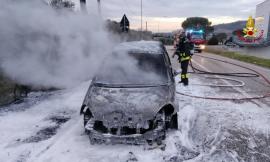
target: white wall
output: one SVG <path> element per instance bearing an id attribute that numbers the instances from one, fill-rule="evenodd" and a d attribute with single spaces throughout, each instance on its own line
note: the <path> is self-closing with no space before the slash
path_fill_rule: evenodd
<path id="1" fill-rule="evenodd" d="M 267 0 L 262 3 L 257 5 L 256 12 L 256 27 L 260 29 L 260 30 L 264 30 L 264 36 L 265 40 L 269 35 L 270 37 L 270 29 L 269 31 L 270 25 L 269 26 L 270 20 L 269 22 L 270 18 L 270 0 Z"/>

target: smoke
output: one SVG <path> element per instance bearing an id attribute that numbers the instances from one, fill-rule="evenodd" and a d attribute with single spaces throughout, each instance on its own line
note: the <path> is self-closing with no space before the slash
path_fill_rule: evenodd
<path id="1" fill-rule="evenodd" d="M 123 43 L 119 45 L 115 48 L 112 54 L 108 57 L 109 61 L 105 61 L 99 72 L 101 72 L 97 76 L 95 81 L 99 83 L 117 85 L 162 85 L 167 84 L 168 80 L 168 73 L 166 65 L 165 66 L 163 55 L 159 53 L 163 53 L 162 49 L 157 42 L 139 41 L 141 42 L 135 42 Z"/>
<path id="2" fill-rule="evenodd" d="M 83 14 L 79 12 L 74 12 L 54 9 L 42 2 L 36 0 L 16 1 L 1 0 L 0 11 L 0 68 L 10 78 L 22 84 L 36 86 L 64 88 L 75 85 L 87 79 L 91 79 L 98 69 L 101 63 L 111 51 L 113 45 L 109 39 L 109 35 L 105 30 L 102 22 L 98 15 L 92 14 Z"/>

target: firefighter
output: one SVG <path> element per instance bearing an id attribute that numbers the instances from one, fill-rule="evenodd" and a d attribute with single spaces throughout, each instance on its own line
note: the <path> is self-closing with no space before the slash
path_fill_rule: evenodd
<path id="1" fill-rule="evenodd" d="M 189 61 L 190 61 L 192 56 L 194 52 L 194 45 L 191 41 L 191 36 L 189 32 L 186 37 L 185 32 L 182 32 L 179 37 L 179 42 L 177 46 L 177 48 L 174 54 L 173 55 L 173 59 L 177 54 L 179 62 L 181 65 L 181 71 L 182 69 L 181 76 L 181 81 L 178 83 L 182 83 L 185 85 L 183 86 L 188 86 L 189 83 L 188 78 L 188 69 Z"/>

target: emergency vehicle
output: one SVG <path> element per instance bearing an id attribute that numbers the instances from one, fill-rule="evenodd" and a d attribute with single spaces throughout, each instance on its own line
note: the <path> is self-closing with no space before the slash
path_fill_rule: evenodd
<path id="1" fill-rule="evenodd" d="M 186 30 L 186 34 L 190 34 L 191 36 L 191 40 L 194 44 L 194 50 L 200 53 L 205 49 L 206 40 L 204 35 L 204 31 L 202 30 L 197 30 L 189 29 L 191 30 Z"/>
<path id="2" fill-rule="evenodd" d="M 186 35 L 190 34 L 191 36 L 191 40 L 194 44 L 194 50 L 200 53 L 204 50 L 206 46 L 205 45 L 207 41 L 206 41 L 203 30 L 197 30 L 189 29 L 185 31 Z M 179 37 L 181 32 L 180 32 L 176 34 L 175 33 L 174 48 L 177 48 L 177 45 L 179 41 Z"/>

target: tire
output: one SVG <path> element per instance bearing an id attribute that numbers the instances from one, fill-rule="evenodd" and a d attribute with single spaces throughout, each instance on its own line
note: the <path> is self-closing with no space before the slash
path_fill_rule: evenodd
<path id="1" fill-rule="evenodd" d="M 178 128 L 178 114 L 177 113 L 173 115 L 170 122 L 170 128 L 173 129 L 177 130 Z"/>
<path id="2" fill-rule="evenodd" d="M 88 108 L 87 110 L 84 114 L 84 119 L 83 123 L 84 121 L 84 125 L 85 127 L 87 123 L 91 118 L 91 113 Z"/>
<path id="3" fill-rule="evenodd" d="M 198 50 L 198 53 L 202 53 L 202 50 Z"/>
<path id="4" fill-rule="evenodd" d="M 160 138 L 162 139 L 157 139 L 156 142 L 158 142 L 158 143 L 163 140 L 165 140 L 166 136 L 166 129 L 167 131 L 166 126 L 166 121 L 165 120 L 166 116 L 164 111 L 163 110 L 160 114 L 160 116 L 161 118 L 157 121 L 157 125 L 162 127 L 162 131 L 164 135 Z"/>

